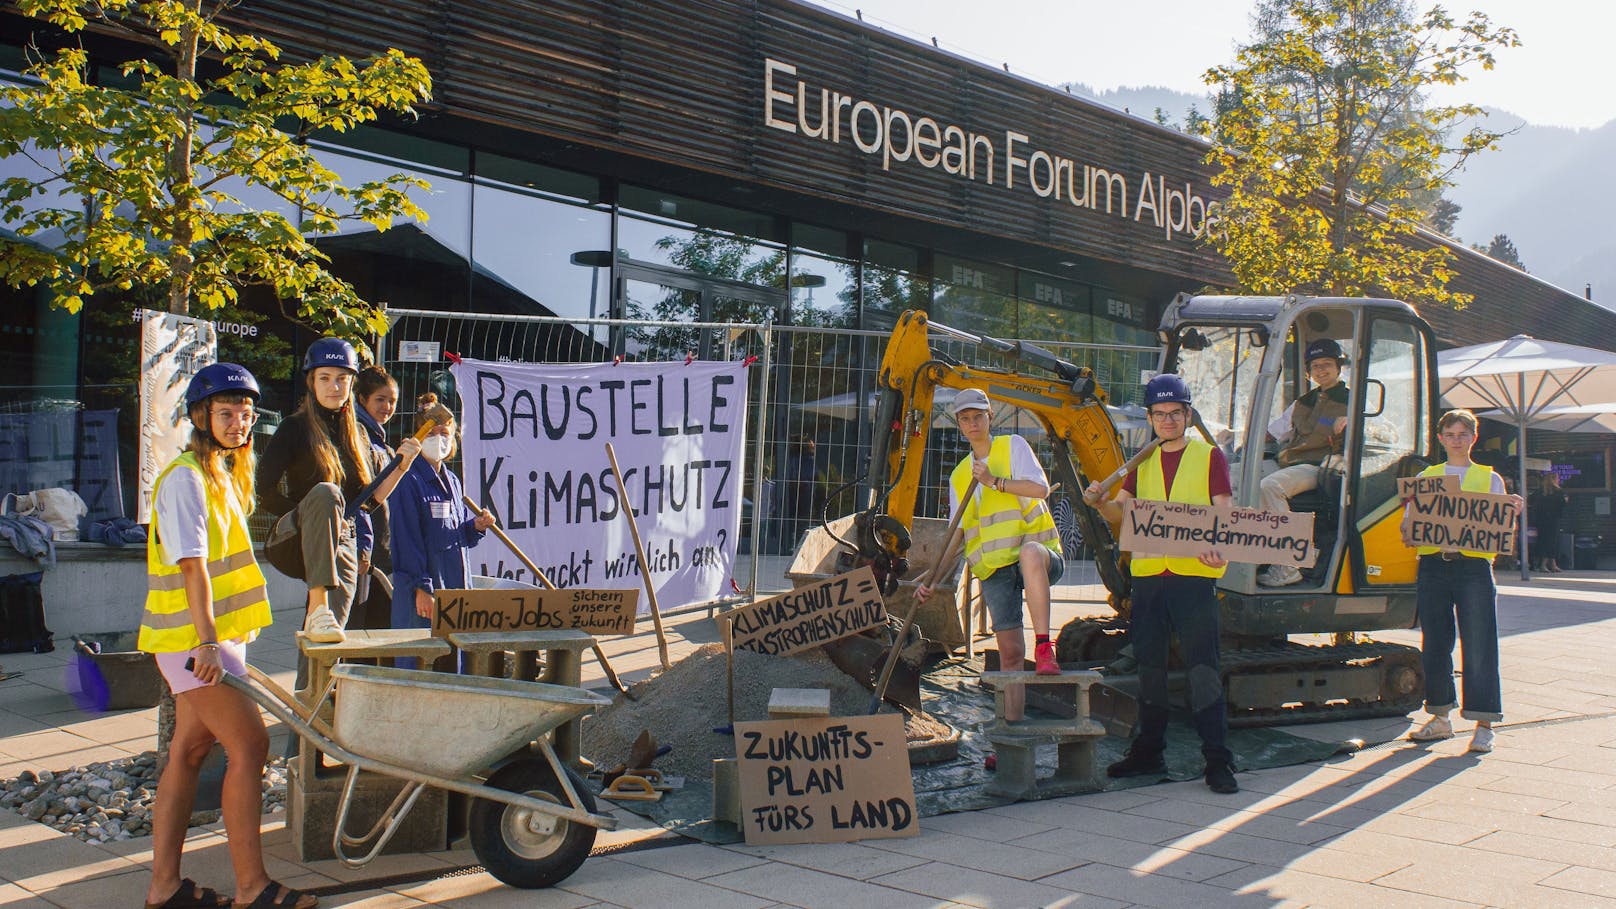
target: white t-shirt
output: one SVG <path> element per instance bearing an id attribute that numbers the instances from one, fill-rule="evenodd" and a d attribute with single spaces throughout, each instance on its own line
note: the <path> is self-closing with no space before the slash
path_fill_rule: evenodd
<path id="1" fill-rule="evenodd" d="M 159 485 L 154 503 L 159 534 L 160 557 L 164 565 L 177 565 L 180 559 L 194 557 L 206 558 L 208 551 L 206 512 L 207 501 L 203 478 L 198 470 L 187 467 L 172 469 Z"/>
<path id="2" fill-rule="evenodd" d="M 1029 444 L 1021 435 L 1010 435 L 1011 473 L 1009 479 L 1016 480 L 1031 480 L 1041 484 L 1048 488 L 1049 484 L 1046 474 Z M 950 482 L 949 491 L 950 515 L 954 514 L 959 505 L 957 493 Z M 976 497 L 980 500 L 980 487 Z"/>

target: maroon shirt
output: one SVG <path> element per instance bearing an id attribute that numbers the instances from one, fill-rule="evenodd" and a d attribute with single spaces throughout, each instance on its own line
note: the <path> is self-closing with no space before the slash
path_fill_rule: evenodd
<path id="1" fill-rule="evenodd" d="M 1220 495 L 1233 495 L 1228 464 L 1225 456 L 1220 447 L 1212 446 L 1209 467 L 1208 490 L 1213 499 Z M 1176 451 L 1161 450 L 1160 455 L 1165 487 L 1170 495 L 1184 449 Z M 1123 489 L 1133 496 L 1137 496 L 1137 469 L 1127 475 L 1123 483 Z"/>

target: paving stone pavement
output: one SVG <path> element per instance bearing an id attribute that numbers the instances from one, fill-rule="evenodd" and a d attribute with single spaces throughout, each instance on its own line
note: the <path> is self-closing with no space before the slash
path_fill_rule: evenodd
<path id="1" fill-rule="evenodd" d="M 322 898 L 322 905 L 384 909 L 419 906 L 556 909 L 595 907 L 739 907 L 1187 907 L 1616 907 L 1616 573 L 1570 572 L 1525 583 L 1499 573 L 1505 715 L 1493 754 L 1466 754 L 1469 721 L 1454 739 L 1423 746 L 1400 739 L 1413 725 L 1405 718 L 1292 727 L 1291 732 L 1331 741 L 1363 740 L 1366 748 L 1319 763 L 1240 773 L 1241 793 L 1218 797 L 1198 782 L 1172 783 L 926 818 L 915 838 L 817 846 L 713 847 L 671 836 L 622 811 L 622 830 L 600 836 L 596 847 L 624 847 L 597 855 L 557 888 L 517 892 L 478 872 L 377 888 L 363 881 L 456 868 L 476 861 L 467 850 L 384 859 L 361 871 L 295 860 L 281 815 L 266 817 L 266 849 L 272 874 L 297 887 L 357 884 L 361 889 Z M 153 746 L 155 710 L 91 716 L 77 712 L 63 689 L 66 652 L 0 656 L 0 666 L 24 675 L 0 684 L 0 779 L 28 769 L 58 769 L 143 751 Z M 143 895 L 150 856 L 148 839 L 90 846 L 9 812 L 0 810 L 0 909 L 132 907 Z M 186 873 L 226 890 L 231 876 L 221 827 L 194 830 L 187 847 Z M 289 683 L 292 667 L 291 614 L 277 613 L 277 627 L 252 649 L 253 663 Z M 615 668 L 630 679 L 648 676 L 658 659 L 650 632 L 606 642 Z M 674 658 L 715 636 L 704 612 L 671 619 Z M 1060 614 L 1092 613 L 1098 592 L 1092 585 L 1058 589 Z M 1379 636 L 1418 645 L 1417 631 Z M 591 662 L 585 684 L 603 683 Z"/>

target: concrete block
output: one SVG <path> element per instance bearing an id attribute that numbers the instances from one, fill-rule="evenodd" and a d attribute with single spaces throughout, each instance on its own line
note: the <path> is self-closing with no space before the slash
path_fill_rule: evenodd
<path id="1" fill-rule="evenodd" d="M 768 706 L 768 715 L 770 719 L 787 719 L 799 717 L 830 717 L 830 691 L 825 689 L 773 688 Z"/>

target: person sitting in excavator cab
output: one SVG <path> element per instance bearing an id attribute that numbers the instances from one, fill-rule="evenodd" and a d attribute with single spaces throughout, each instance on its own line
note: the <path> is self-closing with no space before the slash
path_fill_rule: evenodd
<path id="1" fill-rule="evenodd" d="M 1313 388 L 1295 400 L 1268 428 L 1268 436 L 1281 446 L 1277 456 L 1278 468 L 1261 480 L 1261 507 L 1270 512 L 1288 511 L 1290 498 L 1318 487 L 1321 471 L 1339 461 L 1340 448 L 1348 423 L 1349 391 L 1340 376 L 1347 359 L 1338 341 L 1328 338 L 1317 338 L 1307 345 L 1304 360 Z M 1259 572 L 1258 581 L 1262 586 L 1275 587 L 1296 584 L 1302 580 L 1301 571 L 1293 566 L 1269 565 Z"/>

